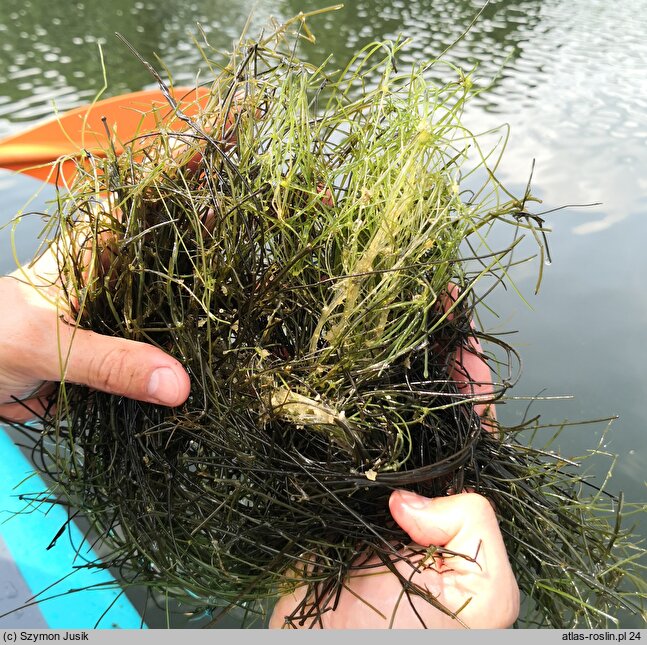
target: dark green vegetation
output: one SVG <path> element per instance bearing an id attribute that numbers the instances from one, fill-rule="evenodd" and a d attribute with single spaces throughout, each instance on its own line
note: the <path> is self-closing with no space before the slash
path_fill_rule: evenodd
<path id="1" fill-rule="evenodd" d="M 171 411 L 65 384 L 57 394 L 55 416 L 43 420 L 42 462 L 71 506 L 85 511 L 108 550 L 106 562 L 122 571 L 124 582 L 161 587 L 197 606 L 244 605 L 254 613 L 255 603 L 308 577 L 311 603 L 321 612 L 333 603 L 348 570 L 373 553 L 389 565 L 398 557 L 391 542 L 406 539 L 389 518 L 386 499 L 393 488 L 408 487 L 430 497 L 473 487 L 494 501 L 519 583 L 529 598 L 524 620 L 556 626 L 608 624 L 620 608 L 637 611 L 639 570 L 631 561 L 638 556 L 621 522 L 621 504 L 587 485 L 566 461 L 516 441 L 517 427 L 488 433 L 454 362 L 456 350 L 475 336 L 499 344 L 506 359 L 494 365 L 500 377 L 490 401 L 501 397 L 513 379 L 514 350 L 471 328 L 478 280 L 486 274 L 505 280 L 513 248 L 485 252 L 483 241 L 492 225 L 507 225 L 542 236 L 529 212 L 530 194 L 512 198 L 493 176 L 501 150 L 486 151 L 461 122 L 462 109 L 471 92 L 471 78 L 447 64 L 447 85 L 427 81 L 430 63 L 402 73 L 396 64 L 401 44 L 379 43 L 363 49 L 341 74 L 298 61 L 290 29 L 306 26 L 298 21 L 260 42 L 243 41 L 214 81 L 211 108 L 181 134 L 142 137 L 122 156 L 82 168 L 70 195 L 62 195 L 50 231 L 60 252 L 62 278 L 78 325 L 100 332 L 151 342 L 180 359 L 192 375 L 192 396 L 184 406 Z M 402 580 L 407 592 L 433 598 Z"/>

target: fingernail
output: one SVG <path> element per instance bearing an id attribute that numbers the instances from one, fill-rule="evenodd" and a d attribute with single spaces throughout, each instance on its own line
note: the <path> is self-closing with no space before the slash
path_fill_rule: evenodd
<path id="1" fill-rule="evenodd" d="M 403 506 L 407 507 L 412 510 L 422 510 L 426 506 L 428 502 L 427 498 L 421 496 L 409 491 L 404 490 L 400 490 L 398 493 L 402 502 Z"/>
<path id="2" fill-rule="evenodd" d="M 179 398 L 180 388 L 180 384 L 177 376 L 171 368 L 166 367 L 162 367 L 156 369 L 151 375 L 148 385 L 148 395 L 164 404 L 171 405 L 175 404 Z"/>

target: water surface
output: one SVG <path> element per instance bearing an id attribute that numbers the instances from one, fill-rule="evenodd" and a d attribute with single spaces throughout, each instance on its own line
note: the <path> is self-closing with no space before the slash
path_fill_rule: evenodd
<path id="1" fill-rule="evenodd" d="M 540 295 L 533 295 L 538 263 L 521 266 L 512 276 L 528 304 L 510 290 L 495 290 L 490 301 L 499 316 L 484 315 L 484 324 L 497 332 L 517 331 L 509 338 L 523 357 L 523 375 L 513 395 L 573 395 L 570 400 L 549 400 L 533 405 L 547 423 L 618 416 L 602 443 L 618 457 L 610 487 L 624 490 L 629 499 L 645 501 L 644 475 L 647 458 L 644 402 L 647 398 L 645 332 L 647 321 L 646 257 L 647 218 L 647 22 L 644 17 L 644 0 L 501 0 L 491 2 L 468 34 L 447 55 L 447 59 L 475 72 L 476 83 L 485 90 L 473 102 L 466 117 L 476 131 L 508 123 L 512 132 L 500 174 L 512 189 L 522 192 L 535 159 L 534 190 L 545 202 L 536 210 L 548 210 L 567 204 L 601 203 L 587 208 L 568 207 L 547 215 L 553 264 L 545 268 Z M 107 77 L 107 96 L 154 85 L 150 75 L 113 35 L 121 32 L 146 59 L 161 58 L 176 82 L 192 83 L 208 74 L 192 39 L 203 39 L 197 23 L 213 47 L 227 49 L 244 24 L 254 4 L 248 0 L 187 2 L 180 0 L 51 3 L 43 0 L 3 0 L 0 6 L 0 136 L 12 133 L 52 114 L 53 106 L 62 111 L 92 99 L 104 84 L 101 50 Z M 375 39 L 396 39 L 400 34 L 413 39 L 402 62 L 406 65 L 436 56 L 461 35 L 483 3 L 469 0 L 350 0 L 345 8 L 312 21 L 318 42 L 301 53 L 315 62 L 332 52 L 332 65 L 341 65 L 361 46 Z M 21 210 L 40 185 L 35 181 L 0 170 L 0 224 Z M 275 0 L 256 4 L 255 24 L 261 24 L 271 15 L 282 19 L 329 2 Z M 571 429 L 560 441 L 567 455 L 581 454 L 597 445 L 606 423 Z M 21 260 L 31 257 L 40 223 L 27 217 L 18 230 L 16 251 Z M 0 272 L 10 271 L 15 264 L 6 230 L 0 233 Z M 504 419 L 513 422 L 521 417 L 525 404 L 510 403 L 500 409 Z M 41 210 L 53 192 L 46 186 L 26 209 Z M 599 479 L 605 470 L 601 459 L 592 471 Z M 646 533 L 643 513 L 638 530 Z"/>

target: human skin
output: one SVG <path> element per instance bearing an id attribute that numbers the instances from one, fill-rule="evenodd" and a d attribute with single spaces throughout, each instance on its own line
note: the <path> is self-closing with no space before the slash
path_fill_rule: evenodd
<path id="1" fill-rule="evenodd" d="M 437 609 L 421 597 L 411 597 L 417 613 L 403 594 L 400 580 L 383 566 L 367 575 L 365 570 L 349 576 L 336 609 L 322 613 L 321 622 L 310 620 L 301 625 L 297 622 L 286 620 L 304 598 L 305 587 L 298 587 L 294 593 L 281 597 L 277 603 L 270 621 L 270 627 L 309 627 L 330 629 L 393 628 L 508 628 L 516 620 L 519 610 L 519 590 L 511 568 L 493 507 L 486 498 L 473 492 L 431 499 L 407 491 L 394 491 L 390 498 L 389 505 L 392 516 L 411 539 L 413 545 L 441 547 L 448 551 L 469 556 L 430 556 L 427 561 L 428 566 L 415 573 L 406 560 L 399 560 L 396 565 L 399 571 L 412 582 L 431 592 L 444 607 L 459 614 L 453 617 Z"/>
<path id="2" fill-rule="evenodd" d="M 185 402 L 190 392 L 190 378 L 180 363 L 159 349 L 144 343 L 99 335 L 91 331 L 77 329 L 70 317 L 60 289 L 55 251 L 50 250 L 31 265 L 20 267 L 8 276 L 0 277 L 0 299 L 5 305 L 0 322 L 0 419 L 17 422 L 25 422 L 42 414 L 47 405 L 46 395 L 54 390 L 54 382 L 63 380 L 88 386 L 101 391 L 147 402 L 173 407 Z M 190 171 L 198 172 L 202 155 L 189 133 L 176 133 L 171 136 L 170 143 L 175 159 L 183 159 Z M 209 129 L 220 134 L 225 148 L 233 144 L 232 130 L 239 111 L 236 95 L 223 120 L 217 120 Z M 109 254 L 109 240 L 103 238 L 104 252 Z M 86 252 L 89 258 L 93 250 L 87 247 Z M 207 214 L 205 227 L 213 215 Z M 81 226 L 76 235 L 83 236 Z"/>
<path id="3" fill-rule="evenodd" d="M 0 277 L 0 302 L 6 303 L 4 314 L 0 320 L 0 419 L 22 422 L 41 414 L 47 404 L 43 396 L 53 390 L 53 383 L 63 379 L 109 393 L 172 407 L 182 404 L 189 396 L 190 382 L 188 375 L 179 362 L 153 346 L 125 339 L 102 336 L 90 331 L 77 329 L 67 312 L 67 305 L 62 296 L 54 252 L 47 252 L 31 265 L 19 268 L 9 276 Z M 467 397 L 488 398 L 492 391 L 489 367 L 481 358 L 483 351 L 474 335 L 457 350 L 449 366 L 449 376 L 458 383 L 458 390 Z M 207 129 L 227 149 L 236 143 L 236 122 L 244 113 L 244 92 L 237 92 L 224 112 Z M 194 172 L 200 172 L 202 156 L 201 144 L 188 132 L 171 134 L 169 142 L 173 158 Z M 452 305 L 461 296 L 458 287 L 450 284 L 440 303 L 450 319 Z M 486 417 L 494 418 L 494 409 L 483 403 L 475 403 L 475 411 L 484 418 L 484 427 L 492 429 Z M 331 189 L 319 184 L 317 188 L 326 206 L 335 206 Z M 213 214 L 210 210 L 205 217 L 204 225 L 208 230 L 212 224 Z M 253 119 L 260 120 L 264 116 L 259 108 L 254 108 Z M 104 252 L 109 254 L 110 241 L 103 238 Z M 118 218 L 121 212 L 117 209 L 112 211 Z M 90 256 L 93 250 L 87 247 L 86 252 Z"/>
<path id="4" fill-rule="evenodd" d="M 189 376 L 178 361 L 154 346 L 125 339 L 102 336 L 91 331 L 77 329 L 70 321 L 61 297 L 53 255 L 45 255 L 32 266 L 20 268 L 10 275 L 0 278 L 0 302 L 4 303 L 0 324 L 0 418 L 11 421 L 24 422 L 42 413 L 46 404 L 45 396 L 63 375 L 66 381 L 81 384 L 106 392 L 166 406 L 181 405 L 189 395 L 190 385 Z"/>
<path id="5" fill-rule="evenodd" d="M 30 267 L 23 267 L 0 279 L 0 299 L 5 305 L 0 322 L 0 419 L 24 422 L 42 413 L 47 405 L 46 396 L 61 378 L 109 393 L 168 406 L 178 406 L 187 399 L 190 388 L 189 376 L 179 362 L 153 346 L 124 339 L 108 337 L 74 327 L 63 301 L 54 256 L 46 254 Z M 489 502 L 479 495 L 469 493 L 430 500 L 405 491 L 396 491 L 391 496 L 390 509 L 394 518 L 416 545 L 442 547 L 458 553 L 475 554 L 475 562 L 455 557 L 432 560 L 433 566 L 413 575 L 412 581 L 427 586 L 444 606 L 456 611 L 471 599 L 457 619 L 446 615 L 420 599 L 413 600 L 427 627 L 508 627 L 518 614 L 518 588 L 512 574 L 494 512 Z M 350 577 L 347 585 L 353 592 L 343 591 L 336 611 L 325 613 L 322 619 L 324 627 L 336 628 L 421 627 L 421 622 L 407 602 L 399 601 L 402 585 L 394 575 L 385 570 L 379 575 Z M 460 382 L 459 389 L 469 396 L 488 397 L 492 392 L 490 373 L 476 338 L 471 338 L 457 351 L 449 365 L 450 377 Z M 298 588 L 295 594 L 281 598 L 272 616 L 271 627 L 282 627 L 304 591 Z M 493 411 L 484 404 L 477 403 L 479 413 L 493 418 Z M 405 574 L 407 565 L 402 561 L 397 565 Z M 450 287 L 450 295 L 455 299 L 454 288 Z"/>
<path id="6" fill-rule="evenodd" d="M 8 276 L 0 277 L 0 302 L 6 303 L 0 321 L 0 417 L 10 421 L 22 422 L 41 414 L 47 402 L 41 397 L 51 390 L 51 384 L 64 378 L 69 382 L 81 384 L 109 393 L 167 406 L 181 405 L 189 395 L 190 383 L 188 375 L 180 363 L 159 349 L 144 343 L 100 335 L 88 330 L 77 329 L 69 317 L 60 286 L 54 252 L 47 252 L 31 265 L 21 267 Z M 488 398 L 492 393 L 490 369 L 481 358 L 483 353 L 477 338 L 473 335 L 456 352 L 449 366 L 449 376 L 459 384 L 458 389 L 468 397 Z M 451 305 L 459 297 L 458 288 L 450 284 L 443 305 L 451 318 Z M 493 418 L 494 409 L 484 403 L 476 403 L 474 410 L 484 418 Z"/>
<path id="7" fill-rule="evenodd" d="M 294 628 L 307 627 L 331 629 L 390 628 L 507 628 L 513 624 L 519 613 L 519 589 L 510 565 L 494 508 L 486 498 L 471 491 L 455 495 L 430 499 L 402 489 L 392 493 L 389 502 L 390 514 L 411 539 L 410 549 L 400 555 L 431 546 L 467 556 L 431 557 L 426 568 L 414 573 L 403 559 L 396 564 L 399 571 L 414 583 L 431 592 L 439 603 L 458 615 L 454 617 L 437 609 L 420 597 L 411 598 L 416 611 L 402 595 L 401 581 L 383 566 L 376 569 L 372 575 L 350 574 L 336 608 L 323 614 L 320 622 L 310 621 L 303 624 L 285 619 L 293 614 L 305 596 L 305 587 L 297 588 L 294 593 L 281 597 L 275 606 L 270 622 L 272 628 Z M 470 396 L 485 397 L 492 394 L 491 376 L 487 365 L 481 358 L 481 347 L 473 337 L 466 346 L 458 349 L 450 364 L 451 376 L 463 384 L 458 388 Z M 485 428 L 494 431 L 496 415 L 493 406 L 477 403 Z"/>
<path id="8" fill-rule="evenodd" d="M 413 575 L 411 581 L 429 590 L 444 607 L 459 614 L 453 617 L 435 608 L 423 598 L 412 598 L 417 614 L 407 600 L 402 598 L 401 580 L 382 566 L 378 575 L 350 574 L 336 608 L 323 614 L 320 621 L 298 622 L 288 620 L 305 596 L 305 587 L 297 588 L 294 593 L 281 597 L 275 606 L 270 622 L 272 628 L 305 627 L 343 629 L 374 628 L 507 628 L 513 624 L 519 613 L 519 589 L 511 569 L 493 506 L 486 498 L 471 491 L 457 495 L 431 499 L 406 491 L 394 491 L 390 498 L 389 505 L 392 516 L 411 539 L 413 548 L 433 546 L 474 557 L 470 560 L 455 556 L 450 558 L 437 557 L 430 560 L 431 566 Z M 470 336 L 455 352 L 448 364 L 449 377 L 456 381 L 458 392 L 476 401 L 473 408 L 481 416 L 484 430 L 496 431 L 496 411 L 490 401 L 494 392 L 490 369 L 483 357 L 483 351 L 476 336 Z M 453 305 L 460 295 L 457 285 L 450 284 L 441 304 L 451 320 Z M 412 571 L 402 559 L 396 566 L 402 574 L 408 577 Z"/>

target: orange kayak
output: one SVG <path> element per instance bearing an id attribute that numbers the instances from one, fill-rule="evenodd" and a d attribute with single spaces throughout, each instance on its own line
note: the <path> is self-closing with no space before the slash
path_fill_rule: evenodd
<path id="1" fill-rule="evenodd" d="M 186 123 L 173 115 L 173 109 L 160 89 L 152 89 L 120 95 L 76 108 L 29 129 L 0 141 L 0 167 L 19 172 L 52 183 L 62 180 L 71 181 L 77 167 L 75 160 L 87 153 L 102 157 L 112 146 L 117 154 L 121 153 L 125 144 L 137 137 L 158 129 L 161 122 L 168 128 L 178 130 L 186 128 Z M 179 87 L 172 90 L 172 95 L 185 115 L 192 117 L 205 108 L 210 96 L 209 89 Z M 62 157 L 66 158 L 55 164 Z"/>

